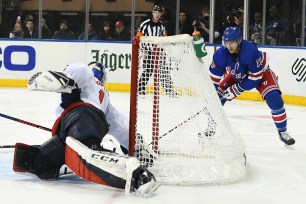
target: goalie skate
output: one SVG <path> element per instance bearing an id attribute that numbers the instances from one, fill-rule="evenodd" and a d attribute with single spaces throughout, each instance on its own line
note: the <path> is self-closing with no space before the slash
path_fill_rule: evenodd
<path id="1" fill-rule="evenodd" d="M 198 139 L 201 144 L 201 141 L 203 141 L 204 137 L 205 136 L 209 138 L 209 137 L 213 137 L 215 135 L 216 131 L 217 124 L 216 123 L 212 118 L 209 118 L 208 121 L 208 125 L 206 129 L 202 132 L 198 133 Z"/>
<path id="2" fill-rule="evenodd" d="M 153 193 L 157 190 L 160 185 L 156 180 L 153 174 L 146 169 L 145 170 L 145 171 L 140 177 L 138 181 L 138 188 L 134 190 L 136 195 L 144 197 L 151 197 Z"/>
<path id="3" fill-rule="evenodd" d="M 150 172 L 145 168 L 140 166 L 139 160 L 136 160 L 138 159 L 132 157 L 127 160 L 126 165 L 127 177 L 125 189 L 126 194 L 134 194 L 138 196 L 145 197 L 151 197 L 153 193 L 157 190 L 160 185 L 156 180 L 153 174 Z"/>
<path id="4" fill-rule="evenodd" d="M 59 170 L 58 176 L 63 176 L 73 174 L 73 172 L 65 163 L 64 166 L 63 164 Z"/>

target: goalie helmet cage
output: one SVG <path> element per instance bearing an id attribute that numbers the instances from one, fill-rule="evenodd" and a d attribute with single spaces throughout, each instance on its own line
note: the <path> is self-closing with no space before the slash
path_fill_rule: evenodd
<path id="1" fill-rule="evenodd" d="M 135 37 L 132 44 L 132 62 L 130 108 L 130 125 L 129 154 L 137 157 L 140 161 L 142 166 L 146 166 L 155 176 L 158 181 L 164 184 L 192 185 L 232 183 L 243 179 L 246 175 L 247 169 L 244 143 L 241 137 L 231 126 L 223 109 L 203 61 L 197 58 L 194 50 L 192 37 L 188 35 L 178 35 L 165 37 Z M 215 134 L 206 136 L 207 130 L 212 130 Z"/>

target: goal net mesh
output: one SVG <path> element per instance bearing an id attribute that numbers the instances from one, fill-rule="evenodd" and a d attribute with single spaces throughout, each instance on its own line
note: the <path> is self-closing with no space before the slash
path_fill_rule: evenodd
<path id="1" fill-rule="evenodd" d="M 246 176 L 246 162 L 244 142 L 241 137 L 231 126 L 224 111 L 208 74 L 208 66 L 201 60 L 197 58 L 194 50 L 192 37 L 188 35 L 178 35 L 166 37 L 141 37 L 133 42 L 132 66 L 131 107 L 130 111 L 131 115 L 130 129 L 130 149 L 143 165 L 153 172 L 159 182 L 166 184 L 177 184 L 186 185 L 209 184 L 229 183 L 241 180 Z M 155 156 L 148 156 L 148 152 Z M 147 147 L 149 151 L 142 150 Z"/>

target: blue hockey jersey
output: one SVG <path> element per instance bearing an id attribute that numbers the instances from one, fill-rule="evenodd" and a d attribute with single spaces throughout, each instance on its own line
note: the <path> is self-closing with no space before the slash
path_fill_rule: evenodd
<path id="1" fill-rule="evenodd" d="M 264 72 L 268 67 L 266 53 L 259 51 L 257 47 L 254 43 L 244 40 L 243 39 L 240 45 L 240 50 L 238 54 L 231 54 L 226 47 L 221 47 L 215 52 L 213 56 L 213 60 L 209 68 L 209 73 L 214 83 L 215 87 L 217 87 L 224 74 L 231 74 L 238 81 L 241 88 L 245 90 L 250 90 L 256 87 L 260 82 L 262 78 Z"/>

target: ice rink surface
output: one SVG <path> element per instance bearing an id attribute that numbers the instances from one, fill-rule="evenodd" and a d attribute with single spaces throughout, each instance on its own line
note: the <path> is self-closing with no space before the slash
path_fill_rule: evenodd
<path id="1" fill-rule="evenodd" d="M 224 108 L 232 125 L 239 131 L 245 141 L 248 161 L 248 175 L 246 179 L 238 183 L 213 186 L 172 186 L 164 185 L 160 187 L 153 197 L 147 199 L 134 196 L 126 196 L 122 190 L 112 188 L 87 182 L 74 175 L 69 175 L 54 181 L 43 181 L 31 176 L 12 172 L 13 149 L 0 149 L 0 203 L 4 203 L 57 204 L 65 203 L 82 204 L 92 204 L 96 203 L 115 204 L 119 203 L 126 204 L 159 204 L 172 203 L 179 204 L 183 203 L 230 204 L 302 204 L 306 202 L 306 121 L 306 107 L 300 106 L 286 105 L 288 120 L 288 130 L 293 138 L 296 139 L 295 150 L 286 149 L 279 139 L 268 109 L 265 103 L 236 100 L 226 104 Z M 55 93 L 39 92 L 30 92 L 25 89 L 0 88 L 0 113 L 11 116 L 51 128 L 55 119 L 54 113 L 56 98 Z M 0 117 L 0 145 L 12 145 L 18 142 L 30 144 L 41 144 L 51 136 L 50 132 L 45 131 Z M 110 92 L 110 96 L 113 104 L 127 115 L 129 114 L 129 93 Z"/>

